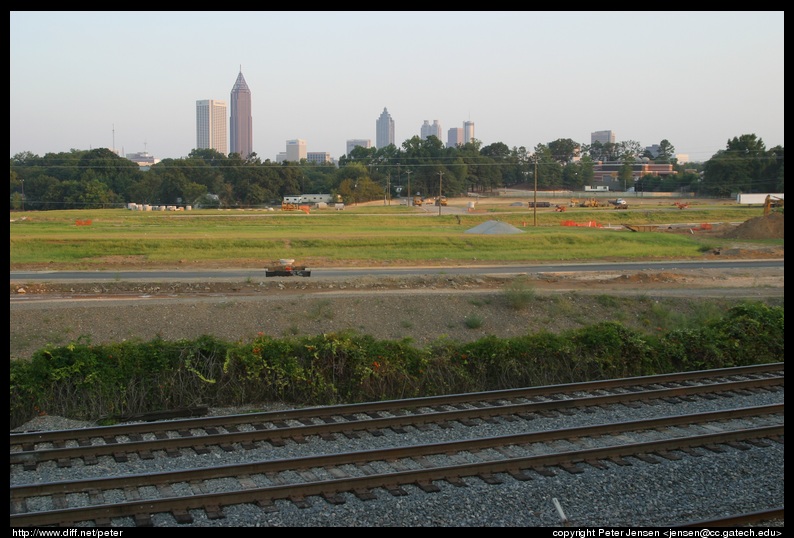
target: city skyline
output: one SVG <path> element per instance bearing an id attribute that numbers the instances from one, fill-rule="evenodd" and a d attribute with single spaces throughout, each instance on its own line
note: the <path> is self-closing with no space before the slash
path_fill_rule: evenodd
<path id="1" fill-rule="evenodd" d="M 498 142 L 528 150 L 564 137 L 587 145 L 592 132 L 608 129 L 618 134 L 618 141 L 637 141 L 645 148 L 665 139 L 694 162 L 707 160 L 734 137 L 754 133 L 769 148 L 783 144 L 784 12 L 326 12 L 68 12 L 12 11 L 10 18 L 10 156 L 27 151 L 38 155 L 106 147 L 124 154 L 145 151 L 160 159 L 186 157 L 196 144 L 196 101 L 229 96 L 229 83 L 244 70 L 246 83 L 254 90 L 252 149 L 263 162 L 284 151 L 286 140 L 303 139 L 311 152 L 329 152 L 335 159 L 346 153 L 347 139 L 376 139 L 375 121 L 385 106 L 393 119 L 397 146 L 419 133 L 424 120 L 440 120 L 446 145 L 449 128 L 476 121 L 476 139 L 486 145 Z M 206 35 L 213 35 L 214 47 L 206 48 Z"/>

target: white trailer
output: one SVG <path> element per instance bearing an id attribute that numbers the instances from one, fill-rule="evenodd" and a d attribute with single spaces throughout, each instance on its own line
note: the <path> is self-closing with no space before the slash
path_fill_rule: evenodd
<path id="1" fill-rule="evenodd" d="M 741 193 L 737 195 L 737 204 L 754 204 L 763 205 L 765 202 L 768 195 L 772 196 L 772 200 L 784 200 L 784 193 Z"/>

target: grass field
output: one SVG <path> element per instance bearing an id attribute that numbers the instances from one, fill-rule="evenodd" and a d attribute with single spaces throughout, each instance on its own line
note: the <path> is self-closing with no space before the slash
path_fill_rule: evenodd
<path id="1" fill-rule="evenodd" d="M 14 270 L 45 267 L 52 270 L 83 269 L 157 268 L 178 265 L 239 267 L 258 266 L 278 258 L 293 258 L 308 266 L 426 265 L 560 261 L 573 260 L 618 260 L 667 257 L 697 257 L 707 250 L 725 247 L 726 240 L 712 234 L 634 233 L 622 225 L 652 224 L 698 227 L 705 223 L 738 223 L 762 215 L 761 208 L 717 201 L 697 202 L 685 210 L 676 209 L 671 200 L 630 201 L 630 209 L 566 207 L 565 212 L 556 212 L 553 205 L 567 200 L 554 200 L 551 208 L 527 208 L 526 199 L 480 199 L 473 210 L 469 198 L 451 199 L 440 215 L 436 206 L 413 207 L 380 201 L 350 206 L 341 212 L 331 208 L 289 212 L 261 210 L 132 211 L 125 209 L 30 212 L 12 212 L 10 231 L 10 268 Z M 514 226 L 524 233 L 502 235 L 465 233 L 470 229 L 492 219 Z M 767 244 L 782 244 L 783 239 L 756 241 Z"/>

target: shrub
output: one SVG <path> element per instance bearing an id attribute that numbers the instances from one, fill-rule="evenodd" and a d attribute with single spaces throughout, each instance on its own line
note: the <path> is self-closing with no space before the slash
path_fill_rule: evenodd
<path id="1" fill-rule="evenodd" d="M 382 341 L 352 332 L 324 334 L 310 337 L 277 339 L 259 334 L 251 343 L 225 343 L 207 335 L 196 340 L 132 342 L 99 346 L 82 341 L 38 351 L 29 361 L 10 362 L 10 414 L 12 430 L 37 414 L 48 413 L 87 420 L 199 405 L 237 405 L 277 400 L 298 404 L 339 404 L 554 384 L 776 362 L 784 360 L 784 308 L 749 302 L 729 309 L 722 317 L 705 320 L 701 325 L 652 336 L 635 333 L 616 322 L 605 322 L 557 334 L 542 332 L 509 339 L 488 336 L 472 343 L 458 344 L 444 337 L 421 349 L 410 340 Z"/>

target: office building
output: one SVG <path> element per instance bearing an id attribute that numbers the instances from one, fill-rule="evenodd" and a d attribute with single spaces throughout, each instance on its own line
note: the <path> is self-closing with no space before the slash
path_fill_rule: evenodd
<path id="1" fill-rule="evenodd" d="M 420 136 L 422 140 L 426 140 L 430 135 L 434 136 L 440 140 L 443 140 L 442 129 L 440 124 L 438 120 L 434 120 L 433 124 L 431 125 L 428 120 L 425 119 L 420 131 Z"/>
<path id="2" fill-rule="evenodd" d="M 352 139 L 346 141 L 346 155 L 350 155 L 353 149 L 358 146 L 365 148 L 371 148 L 371 139 Z"/>
<path id="3" fill-rule="evenodd" d="M 445 145 L 449 148 L 454 148 L 458 146 L 463 144 L 464 137 L 463 136 L 463 128 L 450 128 L 448 131 L 447 144 Z"/>
<path id="4" fill-rule="evenodd" d="M 302 139 L 295 139 L 286 141 L 286 160 L 292 162 L 298 162 L 307 159 L 307 152 L 306 141 Z"/>
<path id="5" fill-rule="evenodd" d="M 159 163 L 161 160 L 156 158 L 147 152 L 145 150 L 144 152 L 128 153 L 126 154 L 126 158 L 136 163 L 142 168 L 147 168 L 152 165 Z"/>
<path id="6" fill-rule="evenodd" d="M 468 144 L 475 138 L 474 131 L 474 122 L 468 121 L 463 122 L 463 132 L 464 144 Z"/>
<path id="7" fill-rule="evenodd" d="M 226 156 L 228 155 L 227 136 L 227 109 L 225 101 L 217 100 L 198 100 L 196 103 L 196 109 L 197 149 L 213 149 Z"/>
<path id="8" fill-rule="evenodd" d="M 376 148 L 381 149 L 391 144 L 395 144 L 395 123 L 385 106 L 382 113 L 376 122 Z"/>
<path id="9" fill-rule="evenodd" d="M 614 132 L 610 130 L 606 130 L 602 131 L 591 132 L 591 144 L 598 142 L 602 144 L 612 143 L 613 144 L 615 143 L 616 139 Z"/>
<path id="10" fill-rule="evenodd" d="M 241 70 L 231 91 L 230 102 L 230 152 L 239 154 L 241 158 L 245 159 L 253 153 L 252 142 L 251 92 L 243 76 Z"/>
<path id="11" fill-rule="evenodd" d="M 328 164 L 333 162 L 333 160 L 330 153 L 326 152 L 306 152 L 306 158 L 307 162 L 317 164 Z"/>

